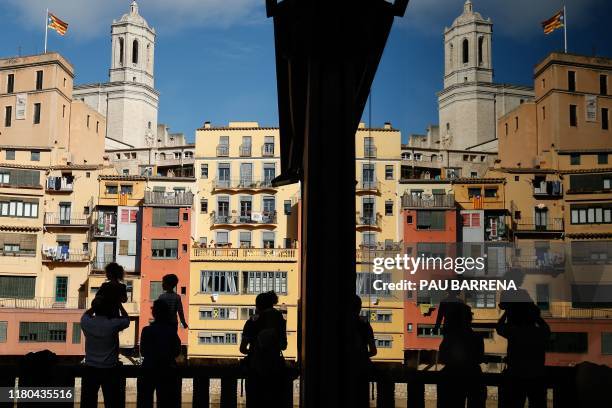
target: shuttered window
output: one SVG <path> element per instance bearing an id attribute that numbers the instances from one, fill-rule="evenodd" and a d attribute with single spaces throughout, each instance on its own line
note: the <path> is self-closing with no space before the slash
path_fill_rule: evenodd
<path id="1" fill-rule="evenodd" d="M 8 322 L 4 321 L 0 321 L 0 343 L 4 343 L 7 342 L 7 332 Z"/>
<path id="2" fill-rule="evenodd" d="M 66 342 L 66 334 L 67 322 L 20 322 L 19 337 L 19 342 Z"/>
<path id="3" fill-rule="evenodd" d="M 20 234 L 0 233 L 0 248 L 3 252 L 3 255 L 20 256 L 34 256 L 36 251 L 37 237 L 35 234 Z M 11 250 L 7 254 L 7 248 L 19 248 L 15 251 Z"/>
<path id="4" fill-rule="evenodd" d="M 123 208 L 125 209 L 121 209 L 120 222 L 123 223 L 135 223 L 137 222 L 137 218 L 138 210 L 136 209 L 129 209 Z"/>
<path id="5" fill-rule="evenodd" d="M 179 208 L 153 208 L 153 226 L 158 227 L 179 226 Z"/>
<path id="6" fill-rule="evenodd" d="M 437 211 L 419 210 L 417 213 L 417 228 L 420 229 L 445 230 L 445 211 Z"/>
<path id="7" fill-rule="evenodd" d="M 0 169 L 0 173 L 4 174 L 8 174 L 8 180 L 6 183 L 3 181 L 4 184 L 8 184 L 12 186 L 29 187 L 36 187 L 40 186 L 40 172 L 35 170 L 6 169 Z"/>
<path id="8" fill-rule="evenodd" d="M 72 326 L 72 344 L 80 344 L 81 342 L 81 327 L 80 323 L 74 322 Z"/>
<path id="9" fill-rule="evenodd" d="M 612 332 L 602 332 L 601 337 L 602 335 L 601 342 L 601 353 L 605 355 L 611 355 L 612 353 Z M 1 326 L 1 321 L 0 324 L 0 337 L 1 336 Z M 1 337 L 0 340 L 1 342 Z"/>
<path id="10" fill-rule="evenodd" d="M 160 240 L 152 239 L 152 259 L 176 259 L 178 255 L 178 240 Z"/>
<path id="11" fill-rule="evenodd" d="M 162 282 L 160 281 L 151 281 L 150 284 L 150 300 L 152 301 L 158 299 L 161 293 L 162 294 L 163 293 Z"/>
<path id="12" fill-rule="evenodd" d="M 32 299 L 35 295 L 35 277 L 15 276 L 0 276 L 0 298 L 9 298 Z"/>
<path id="13" fill-rule="evenodd" d="M 119 255 L 128 255 L 129 241 L 127 240 L 120 240 L 119 243 Z"/>

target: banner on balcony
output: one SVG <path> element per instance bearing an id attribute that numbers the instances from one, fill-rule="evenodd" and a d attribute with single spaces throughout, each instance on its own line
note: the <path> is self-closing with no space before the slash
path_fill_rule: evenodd
<path id="1" fill-rule="evenodd" d="M 586 114 L 586 121 L 589 122 L 596 122 L 597 120 L 597 96 L 595 95 L 586 95 L 585 98 L 586 110 L 585 108 Z"/>
<path id="2" fill-rule="evenodd" d="M 251 217 L 252 221 L 257 222 L 262 222 L 263 220 L 263 214 L 258 212 L 252 212 Z"/>
<path id="3" fill-rule="evenodd" d="M 16 100 L 15 119 L 18 120 L 22 120 L 26 119 L 27 99 L 27 94 L 25 93 L 18 93 L 20 94 L 16 94 Z"/>

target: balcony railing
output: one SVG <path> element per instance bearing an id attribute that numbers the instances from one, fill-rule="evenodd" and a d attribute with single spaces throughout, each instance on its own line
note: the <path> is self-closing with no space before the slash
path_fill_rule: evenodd
<path id="1" fill-rule="evenodd" d="M 563 303 L 559 304 L 554 302 L 549 304 L 548 309 L 542 311 L 543 316 L 548 318 L 571 319 L 612 319 L 612 308 L 574 308 L 571 304 Z"/>
<path id="2" fill-rule="evenodd" d="M 229 145 L 217 145 L 216 149 L 216 153 L 217 157 L 228 157 L 229 155 Z"/>
<path id="3" fill-rule="evenodd" d="M 381 185 L 380 181 L 366 180 L 359 180 L 357 184 L 356 189 L 358 191 L 379 192 L 381 191 Z"/>
<path id="4" fill-rule="evenodd" d="M 396 256 L 397 254 L 401 254 L 401 250 L 385 249 L 378 249 L 374 247 L 370 248 L 364 246 L 361 248 L 356 250 L 356 258 L 357 262 L 362 263 L 372 263 L 375 258 L 391 258 Z"/>
<path id="5" fill-rule="evenodd" d="M 545 197 L 562 197 L 563 193 L 562 183 L 559 181 L 545 181 L 533 186 L 534 188 L 533 192 L 534 196 Z"/>
<path id="6" fill-rule="evenodd" d="M 548 219 L 544 221 L 540 221 L 536 222 L 534 218 L 523 218 L 525 219 L 515 220 L 514 223 L 514 232 L 546 232 L 555 233 L 564 231 L 564 225 L 563 218 L 554 218 Z"/>
<path id="7" fill-rule="evenodd" d="M 156 206 L 173 206 L 190 207 L 193 205 L 193 201 L 194 195 L 190 192 L 164 192 L 146 191 L 145 194 L 144 201 L 145 205 Z"/>
<path id="8" fill-rule="evenodd" d="M 297 261 L 297 249 L 261 248 L 192 248 L 192 256 L 191 260 L 222 260 L 245 261 L 271 261 L 275 260 L 282 261 Z"/>
<path id="9" fill-rule="evenodd" d="M 47 212 L 49 213 L 45 213 L 44 224 L 47 226 L 75 227 L 89 227 L 91 222 L 91 216 L 86 214 L 74 213 L 69 214 L 51 213 Z"/>
<path id="10" fill-rule="evenodd" d="M 214 213 L 211 214 L 212 225 L 216 225 L 222 224 L 231 225 L 258 224 L 277 224 L 277 218 L 276 213 L 269 214 L 259 213 L 252 213 L 249 215 L 237 215 L 229 216 L 217 215 Z"/>
<path id="11" fill-rule="evenodd" d="M 356 219 L 356 225 L 359 227 L 371 227 L 380 228 L 381 226 L 381 217 L 377 216 L 357 216 Z"/>
<path id="12" fill-rule="evenodd" d="M 21 249 L 17 251 L 5 250 L 7 249 L 0 248 L 0 256 L 11 257 L 35 257 L 37 251 L 34 249 L 29 250 L 27 249 Z"/>
<path id="13" fill-rule="evenodd" d="M 62 177 L 47 177 L 46 190 L 48 192 L 66 192 L 68 193 L 73 191 L 74 186 L 72 178 Z"/>
<path id="14" fill-rule="evenodd" d="M 68 249 L 68 252 L 63 251 L 63 247 L 47 247 L 42 249 L 42 262 L 54 262 L 77 263 L 90 263 L 90 255 L 89 251 L 77 250 L 72 249 Z"/>
<path id="15" fill-rule="evenodd" d="M 264 145 L 262 145 L 262 157 L 272 157 L 274 156 L 275 148 L 273 143 L 264 143 Z"/>
<path id="16" fill-rule="evenodd" d="M 251 157 L 252 155 L 252 145 L 248 144 L 243 144 L 239 146 L 239 153 L 240 157 Z"/>
<path id="17" fill-rule="evenodd" d="M 211 361 L 191 359 L 176 368 L 176 376 L 181 379 L 192 379 L 192 406 L 203 408 L 218 406 L 225 408 L 235 408 L 244 404 L 245 396 L 239 390 L 239 381 L 247 376 L 239 361 Z M 406 401 L 399 404 L 408 408 L 426 407 L 426 385 L 437 385 L 451 381 L 461 381 L 461 379 L 443 372 L 430 370 L 418 370 L 396 363 L 374 363 L 369 373 L 370 384 L 362 384 L 369 389 L 372 383 L 376 384 L 376 392 L 371 397 L 369 392 L 357 393 L 372 401 L 377 408 L 394 408 L 396 404 L 396 392 L 396 385 L 404 385 Z M 545 367 L 542 384 L 547 390 L 552 389 L 552 408 L 561 408 L 578 406 L 596 406 L 594 401 L 602 401 L 607 398 L 606 389 L 589 387 L 588 394 L 581 394 L 580 391 L 587 392 L 583 385 L 579 392 L 576 387 L 576 367 Z M 63 379 L 62 385 L 74 387 L 77 378 L 82 378 L 88 368 L 65 358 L 66 363 L 48 367 L 40 366 L 41 373 L 36 373 L 37 387 L 58 386 L 58 379 Z M 133 405 L 139 397 L 138 392 L 127 394 L 125 385 L 128 378 L 141 378 L 146 371 L 140 365 L 122 365 L 117 368 L 115 373 L 120 379 L 119 399 L 118 406 Z M 0 366 L 6 386 L 15 387 L 17 378 L 24 383 L 30 381 L 28 374 L 18 362 L 21 356 L 6 356 Z M 294 392 L 293 384 L 299 377 L 298 366 L 293 362 L 287 362 L 286 374 L 287 378 L 282 406 L 294 406 L 299 397 Z M 480 377 L 481 385 L 498 389 L 493 392 L 497 395 L 505 394 L 501 389 L 508 381 L 506 375 L 499 373 L 485 373 Z M 184 399 L 181 380 L 177 385 L 177 406 Z M 91 396 L 81 391 L 80 407 Z M 210 382 L 220 378 L 220 387 Z M 588 405 L 577 403 L 580 399 L 583 403 L 586 397 Z M 363 401 L 368 407 L 371 401 Z"/>
<path id="18" fill-rule="evenodd" d="M 116 214 L 111 214 L 110 216 L 104 215 L 98 216 L 97 220 L 94 221 L 93 226 L 93 236 L 98 237 L 115 237 L 117 232 L 117 218 Z"/>
<path id="19" fill-rule="evenodd" d="M 217 179 L 213 180 L 213 190 L 246 190 L 269 189 L 275 189 L 272 185 L 272 179 L 256 180 L 245 178 L 241 179 L 221 180 Z"/>
<path id="20" fill-rule="evenodd" d="M 402 204 L 403 208 L 446 208 L 450 209 L 455 208 L 455 199 L 454 194 L 439 194 L 425 195 L 419 196 L 406 194 L 402 198 Z"/>
<path id="21" fill-rule="evenodd" d="M 28 309 L 85 309 L 85 300 L 77 297 L 60 298 L 56 297 L 36 297 L 31 299 L 11 298 L 0 298 L 0 309 L 5 308 Z"/>
<path id="22" fill-rule="evenodd" d="M 364 157 L 367 158 L 376 158 L 377 156 L 377 147 L 373 146 L 365 146 L 364 149 Z"/>

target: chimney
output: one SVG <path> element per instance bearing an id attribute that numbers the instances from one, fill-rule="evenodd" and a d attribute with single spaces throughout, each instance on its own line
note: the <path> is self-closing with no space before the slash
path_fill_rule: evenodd
<path id="1" fill-rule="evenodd" d="M 392 129 L 392 127 L 391 122 L 385 122 L 384 125 L 384 129 Z"/>
<path id="2" fill-rule="evenodd" d="M 210 121 L 206 121 L 205 123 L 204 121 L 204 127 L 205 129 L 209 129 L 211 128 L 211 124 Z"/>

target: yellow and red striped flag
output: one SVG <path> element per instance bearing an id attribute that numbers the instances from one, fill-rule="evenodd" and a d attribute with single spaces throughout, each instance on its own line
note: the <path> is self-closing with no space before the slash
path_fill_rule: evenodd
<path id="1" fill-rule="evenodd" d="M 59 34 L 63 36 L 66 32 L 68 28 L 68 24 L 60 19 L 52 13 L 48 13 L 47 24 L 48 27 L 54 30 Z"/>
<path id="2" fill-rule="evenodd" d="M 551 18 L 541 23 L 545 34 L 547 35 L 559 28 L 563 28 L 565 23 L 565 14 L 564 10 L 561 10 Z"/>

